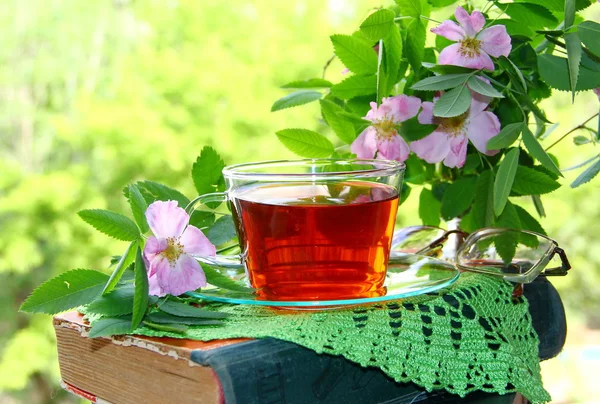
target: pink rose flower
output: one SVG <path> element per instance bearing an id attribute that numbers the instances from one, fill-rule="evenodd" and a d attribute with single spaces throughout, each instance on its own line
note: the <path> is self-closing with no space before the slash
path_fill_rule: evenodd
<path id="1" fill-rule="evenodd" d="M 600 102 L 600 87 L 598 88 L 593 89 L 594 95 L 595 93 L 598 98 Z M 599 1 L 600 3 L 600 0 L 598 0 Z"/>
<path id="2" fill-rule="evenodd" d="M 396 125 L 417 115 L 421 106 L 421 100 L 415 97 L 403 95 L 393 97 L 384 98 L 378 109 L 376 102 L 371 102 L 371 109 L 367 114 L 365 118 L 373 123 L 365 129 L 351 145 L 351 151 L 356 154 L 358 158 L 365 159 L 371 159 L 375 157 L 379 159 L 395 160 L 403 162 L 407 159 L 410 152 L 408 145 L 401 136 L 397 133 Z"/>
<path id="3" fill-rule="evenodd" d="M 459 42 L 443 49 L 439 56 L 438 64 L 447 65 L 455 65 L 469 68 L 494 70 L 494 64 L 490 57 L 508 56 L 511 50 L 511 39 L 504 25 L 497 25 L 489 27 L 482 31 L 486 20 L 481 12 L 475 10 L 470 16 L 463 7 L 458 7 L 454 13 L 459 24 L 449 20 L 430 30 L 434 33 L 450 40 Z"/>
<path id="4" fill-rule="evenodd" d="M 206 277 L 200 265 L 190 254 L 215 256 L 216 248 L 198 228 L 188 224 L 190 218 L 183 208 L 178 207 L 176 201 L 156 201 L 149 206 L 145 213 L 148 224 L 154 235 L 148 238 L 144 251 L 144 257 L 146 261 L 149 282 L 150 294 L 160 296 L 167 294 L 177 295 L 206 286 Z"/>
<path id="5" fill-rule="evenodd" d="M 491 98 L 472 92 L 472 102 L 469 110 L 460 116 L 449 118 L 441 118 L 433 116 L 433 109 L 435 102 L 422 102 L 422 111 L 417 118 L 421 124 L 438 124 L 436 130 L 424 138 L 410 143 L 411 150 L 420 158 L 429 163 L 443 162 L 447 167 L 462 167 L 466 159 L 468 140 L 482 153 L 489 155 L 495 155 L 499 150 L 487 150 L 486 145 L 489 140 L 500 132 L 500 122 L 496 115 L 486 110 Z"/>

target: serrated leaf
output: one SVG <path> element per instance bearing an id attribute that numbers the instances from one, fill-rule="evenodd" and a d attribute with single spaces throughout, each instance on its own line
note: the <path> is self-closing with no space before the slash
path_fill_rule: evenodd
<path id="1" fill-rule="evenodd" d="M 439 226 L 440 222 L 440 212 L 441 204 L 433 195 L 432 191 L 426 188 L 423 188 L 420 194 L 419 201 L 419 216 L 421 220 L 423 225 L 434 226 Z"/>
<path id="2" fill-rule="evenodd" d="M 435 73 L 440 75 L 461 74 L 468 74 L 476 72 L 476 69 L 473 69 L 460 66 L 450 65 L 440 65 L 423 62 L 423 66 Z M 450 40 L 450 44 L 452 43 Z"/>
<path id="3" fill-rule="evenodd" d="M 221 325 L 224 323 L 219 320 L 211 319 L 188 317 L 181 317 L 172 315 L 167 313 L 156 312 L 148 315 L 145 321 L 149 321 L 156 324 L 174 324 L 197 325 Z"/>
<path id="4" fill-rule="evenodd" d="M 576 8 L 576 4 L 575 0 L 565 0 L 564 15 L 564 29 L 567 30 L 573 25 L 575 18 Z"/>
<path id="5" fill-rule="evenodd" d="M 88 337 L 90 338 L 107 337 L 115 335 L 121 335 L 129 333 L 131 330 L 131 320 L 128 318 L 103 318 L 98 320 L 93 323 L 89 332 Z"/>
<path id="6" fill-rule="evenodd" d="M 422 14 L 422 7 L 421 0 L 395 0 L 396 4 L 398 4 L 401 14 L 405 16 L 411 16 L 417 18 Z"/>
<path id="7" fill-rule="evenodd" d="M 424 58 L 425 43 L 426 35 L 426 30 L 424 25 L 419 18 L 414 18 L 407 27 L 406 44 L 406 57 L 414 71 L 418 72 L 421 67 L 421 64 Z"/>
<path id="8" fill-rule="evenodd" d="M 289 94 L 275 101 L 271 108 L 271 112 L 277 111 L 306 104 L 317 100 L 321 98 L 323 94 L 319 92 L 311 90 L 300 90 Z"/>
<path id="9" fill-rule="evenodd" d="M 96 314 L 100 314 L 104 316 L 115 316 L 131 314 L 133 311 L 134 288 L 130 286 L 116 289 L 106 295 L 98 297 L 87 306 L 88 311 Z"/>
<path id="10" fill-rule="evenodd" d="M 132 213 L 137 224 L 142 234 L 147 232 L 149 228 L 145 215 L 148 205 L 138 188 L 135 184 L 129 185 L 129 202 Z"/>
<path id="11" fill-rule="evenodd" d="M 502 4 L 501 9 L 503 9 L 508 16 L 513 20 L 526 25 L 533 29 L 537 29 L 551 27 L 555 27 L 558 23 L 558 21 L 554 15 L 546 8 L 538 4 L 526 3 L 511 3 L 509 4 Z"/>
<path id="12" fill-rule="evenodd" d="M 517 89 L 521 88 L 523 93 L 527 93 L 527 84 L 523 75 L 519 68 L 508 58 L 504 56 L 500 56 L 497 60 L 500 65 L 508 72 L 510 77 L 511 77 L 511 81 Z"/>
<path id="13" fill-rule="evenodd" d="M 596 22 L 592 21 L 584 21 L 578 25 L 578 33 L 581 40 L 588 50 L 592 52 L 596 56 L 600 57 L 600 24 Z"/>
<path id="14" fill-rule="evenodd" d="M 23 303 L 20 308 L 20 311 L 31 313 L 43 313 L 51 315 L 69 310 L 89 303 L 102 293 L 101 292 L 109 277 L 105 274 L 98 271 L 86 269 L 75 269 L 63 273 L 45 282 L 35 289 L 32 293 Z"/>
<path id="15" fill-rule="evenodd" d="M 189 224 L 201 229 L 207 228 L 213 225 L 215 221 L 215 216 L 214 212 L 195 210 L 192 214 L 190 218 Z"/>
<path id="16" fill-rule="evenodd" d="M 191 176 L 198 195 L 202 195 L 218 191 L 219 184 L 222 179 L 222 171 L 225 166 L 225 164 L 217 152 L 212 147 L 204 146 L 192 167 Z"/>
<path id="17" fill-rule="evenodd" d="M 137 241 L 132 241 L 129 245 L 117 263 L 115 268 L 104 288 L 101 294 L 105 295 L 111 292 L 115 287 L 120 280 L 123 274 L 130 264 L 134 262 L 135 257 L 135 253 L 137 246 Z"/>
<path id="18" fill-rule="evenodd" d="M 443 94 L 436 102 L 433 109 L 433 115 L 437 117 L 453 117 L 461 115 L 469 109 L 472 97 L 466 85 L 462 85 Z"/>
<path id="19" fill-rule="evenodd" d="M 140 181 L 135 184 L 142 194 L 148 205 L 156 201 L 165 201 L 174 200 L 178 202 L 178 206 L 184 208 L 189 204 L 190 200 L 178 191 L 162 184 L 151 181 Z M 128 187 L 125 197 L 129 198 L 128 191 Z"/>
<path id="20" fill-rule="evenodd" d="M 470 73 L 462 73 L 460 74 L 447 74 L 436 76 L 426 78 L 412 85 L 411 87 L 413 90 L 424 91 L 436 91 L 445 90 L 459 86 L 463 85 L 468 80 L 471 75 Z"/>
<path id="21" fill-rule="evenodd" d="M 226 243 L 230 241 L 236 237 L 236 231 L 232 216 L 230 215 L 225 215 L 218 218 L 213 225 L 206 232 L 206 236 L 210 241 L 210 242 L 216 246 Z"/>
<path id="22" fill-rule="evenodd" d="M 506 204 L 515 179 L 515 175 L 517 170 L 519 157 L 520 148 L 513 148 L 505 156 L 498 169 L 494 185 L 494 211 L 496 216 L 501 216 Z"/>
<path id="23" fill-rule="evenodd" d="M 541 78 L 552 88 L 563 91 L 570 91 L 571 89 L 569 76 L 568 59 L 549 54 L 542 54 L 537 56 L 538 64 L 538 70 Z M 600 74 L 583 66 L 580 66 L 576 89 L 578 91 L 582 91 L 594 89 L 600 86 Z"/>
<path id="24" fill-rule="evenodd" d="M 201 318 L 225 318 L 229 316 L 229 314 L 224 312 L 220 312 L 208 310 L 203 309 L 189 305 L 185 303 L 177 302 L 168 300 L 160 305 L 159 309 L 164 312 L 174 316 L 182 317 Z"/>
<path id="25" fill-rule="evenodd" d="M 172 324 L 168 325 L 160 324 L 149 321 L 144 321 L 144 325 L 148 327 L 159 331 L 170 332 L 180 334 L 185 334 L 189 328 L 187 326 L 180 324 Z"/>
<path id="26" fill-rule="evenodd" d="M 406 167 L 404 177 L 404 181 L 408 183 L 415 184 L 422 184 L 428 179 L 427 174 L 425 170 L 424 164 L 426 164 L 423 160 L 419 159 L 416 155 L 412 154 L 404 161 Z"/>
<path id="27" fill-rule="evenodd" d="M 545 217 L 546 213 L 540 195 L 533 195 L 531 196 L 533 204 L 536 209 L 536 211 L 540 217 Z"/>
<path id="28" fill-rule="evenodd" d="M 356 138 L 356 132 L 353 123 L 347 120 L 339 114 L 344 111 L 339 105 L 327 100 L 320 100 L 322 113 L 324 118 L 335 134 L 346 144 L 351 144 Z"/>
<path id="29" fill-rule="evenodd" d="M 572 94 L 572 100 L 574 101 L 577 85 L 579 74 L 579 70 L 582 53 L 581 42 L 577 33 L 576 32 L 573 32 L 565 34 L 564 38 L 567 51 L 569 72 L 569 76 L 570 86 Z M 568 4 L 569 0 L 567 0 Z"/>
<path id="30" fill-rule="evenodd" d="M 516 0 L 516 2 L 521 2 L 537 4 L 545 7 L 551 11 L 558 12 L 563 12 L 564 10 L 564 0 Z"/>
<path id="31" fill-rule="evenodd" d="M 355 37 L 347 35 L 331 35 L 331 39 L 334 49 L 335 54 L 348 69 L 356 74 L 365 75 L 374 74 L 377 70 L 377 54 L 371 45 Z"/>
<path id="32" fill-rule="evenodd" d="M 560 187 L 560 183 L 559 183 L 547 175 L 534 169 L 524 166 L 518 166 L 514 181 L 513 188 L 512 186 L 513 191 L 521 195 L 536 195 L 545 194 L 554 191 Z"/>
<path id="33" fill-rule="evenodd" d="M 530 155 L 541 163 L 545 167 L 556 174 L 562 177 L 562 174 L 559 169 L 554 162 L 546 152 L 543 148 L 539 142 L 533 135 L 526 125 L 522 129 L 522 140 Z"/>
<path id="34" fill-rule="evenodd" d="M 393 87 L 402 77 L 404 73 L 400 68 L 402 61 L 403 43 L 398 28 L 394 25 L 387 35 L 383 40 L 385 57 L 384 63 L 388 86 L 385 93 L 389 93 Z"/>
<path id="35" fill-rule="evenodd" d="M 293 81 L 280 87 L 283 89 L 303 89 L 324 88 L 330 88 L 333 84 L 329 81 L 324 79 L 318 78 L 313 78 L 313 79 Z"/>
<path id="36" fill-rule="evenodd" d="M 313 158 L 320 158 L 329 157 L 334 151 L 333 144 L 325 137 L 313 131 L 305 129 L 286 129 L 276 132 L 277 137 L 283 144 L 287 148 L 294 153 L 302 157 Z"/>
<path id="37" fill-rule="evenodd" d="M 139 246 L 136 251 L 135 268 L 135 289 L 133 303 L 132 317 L 130 327 L 131 325 L 131 330 L 135 330 L 139 325 L 144 317 L 148 306 L 149 287 L 147 273 L 145 263 L 142 256 L 142 251 Z"/>
<path id="38" fill-rule="evenodd" d="M 509 264 L 514 258 L 519 240 L 512 231 L 499 235 L 494 238 L 496 250 L 503 260 L 505 264 Z M 507 202 L 506 206 L 503 212 L 496 221 L 494 227 L 512 229 L 518 230 L 521 227 L 518 214 L 514 206 L 511 202 Z"/>
<path id="39" fill-rule="evenodd" d="M 546 232 L 538 221 L 522 207 L 517 205 L 514 205 L 519 218 L 521 229 L 531 231 L 545 235 L 547 235 Z"/>
<path id="40" fill-rule="evenodd" d="M 523 127 L 526 123 L 520 122 L 506 125 L 499 133 L 488 141 L 486 148 L 489 150 L 495 150 L 505 148 L 513 144 L 518 138 L 521 133 Z"/>
<path id="41" fill-rule="evenodd" d="M 575 188 L 590 181 L 592 179 L 600 172 L 600 157 L 595 163 L 591 165 L 576 178 L 571 184 L 571 188 Z"/>
<path id="42" fill-rule="evenodd" d="M 432 5 L 432 7 L 437 8 L 445 7 L 453 4 L 457 1 L 455 0 L 428 0 L 428 3 Z"/>
<path id="43" fill-rule="evenodd" d="M 484 170 L 479 176 L 477 180 L 474 201 L 472 209 L 473 213 L 472 218 L 475 230 L 476 229 L 490 226 L 493 222 L 494 218 L 493 191 L 494 187 L 494 176 L 492 170 Z"/>
<path id="44" fill-rule="evenodd" d="M 84 221 L 92 226 L 97 230 L 109 236 L 119 240 L 128 241 L 136 240 L 140 235 L 137 225 L 130 219 L 122 214 L 106 210 L 96 209 L 78 211 L 78 214 Z"/>
<path id="45" fill-rule="evenodd" d="M 442 199 L 440 214 L 445 220 L 449 220 L 458 217 L 468 209 L 472 202 L 473 202 L 476 188 L 477 178 L 472 176 L 470 177 L 463 177 L 458 179 L 447 188 Z"/>
<path id="46" fill-rule="evenodd" d="M 386 37 L 394 24 L 395 15 L 393 11 L 386 9 L 381 9 L 376 11 L 367 17 L 360 26 L 361 32 L 372 41 L 377 41 Z"/>
<path id="47" fill-rule="evenodd" d="M 416 141 L 422 139 L 430 134 L 438 128 L 438 125 L 434 124 L 423 124 L 419 123 L 417 115 L 414 117 L 403 122 L 399 126 L 398 133 L 408 142 Z"/>
<path id="48" fill-rule="evenodd" d="M 332 95 L 341 99 L 350 99 L 355 97 L 375 94 L 377 90 L 377 79 L 376 75 L 370 75 L 368 76 L 351 76 L 342 81 L 331 88 L 331 93 Z"/>
<path id="49" fill-rule="evenodd" d="M 505 97 L 492 86 L 484 81 L 479 77 L 473 76 L 468 79 L 467 83 L 469 88 L 473 91 L 482 95 L 497 98 L 503 98 Z"/>
<path id="50" fill-rule="evenodd" d="M 207 279 L 207 282 L 211 285 L 221 288 L 234 291 L 245 292 L 251 292 L 253 289 L 248 288 L 224 275 L 219 272 L 213 268 L 206 265 L 202 265 L 202 267 Z"/>

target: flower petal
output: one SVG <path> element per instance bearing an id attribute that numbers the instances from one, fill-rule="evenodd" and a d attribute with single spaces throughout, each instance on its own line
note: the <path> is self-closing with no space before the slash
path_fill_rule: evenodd
<path id="1" fill-rule="evenodd" d="M 180 242 L 183 246 L 184 253 L 189 254 L 195 254 L 203 256 L 216 256 L 216 248 L 208 239 L 201 230 L 194 226 L 189 225 L 184 231 L 180 239 Z"/>
<path id="2" fill-rule="evenodd" d="M 394 160 L 403 162 L 407 159 L 410 152 L 410 149 L 408 145 L 402 137 L 398 135 L 396 135 L 389 138 L 382 138 L 378 143 L 378 151 L 377 159 Z"/>
<path id="3" fill-rule="evenodd" d="M 370 126 L 365 129 L 351 145 L 351 152 L 357 155 L 358 158 L 363 159 L 373 159 L 377 150 L 377 133 L 375 127 Z"/>
<path id="4" fill-rule="evenodd" d="M 508 34 L 504 25 L 495 25 L 487 28 L 477 35 L 477 39 L 482 40 L 481 49 L 490 55 L 495 57 L 504 56 L 508 56 L 511 50 L 511 38 Z"/>
<path id="5" fill-rule="evenodd" d="M 498 150 L 487 150 L 486 145 L 489 140 L 500 132 L 500 122 L 496 115 L 488 111 L 483 112 L 470 118 L 466 130 L 468 138 L 479 151 L 488 155 L 494 155 L 498 153 Z"/>
<path id="6" fill-rule="evenodd" d="M 151 276 L 157 274 L 161 272 L 168 272 L 170 269 L 170 264 L 168 260 L 165 256 L 161 255 L 156 255 L 154 259 L 150 261 L 150 265 L 147 268 L 148 275 Z"/>
<path id="7" fill-rule="evenodd" d="M 470 37 L 474 37 L 483 27 L 485 24 L 485 18 L 481 12 L 477 11 L 473 11 L 471 15 L 462 7 L 457 7 L 455 12 L 455 16 L 460 25 L 464 30 L 465 34 Z"/>
<path id="8" fill-rule="evenodd" d="M 433 115 L 433 111 L 434 103 L 426 101 L 428 102 L 422 102 L 422 109 L 418 117 L 418 119 L 419 123 L 424 124 L 433 124 L 434 117 Z"/>
<path id="9" fill-rule="evenodd" d="M 158 239 L 151 235 L 148 239 L 144 248 L 144 257 L 149 263 L 155 258 L 157 254 L 159 254 L 167 248 L 167 243 L 166 239 Z"/>
<path id="10" fill-rule="evenodd" d="M 417 115 L 422 103 L 418 97 L 403 95 L 388 98 L 382 103 L 381 107 L 385 106 L 389 106 L 390 110 L 388 116 L 392 118 L 393 122 L 397 123 L 405 121 Z"/>
<path id="11" fill-rule="evenodd" d="M 148 277 L 149 289 L 149 295 L 158 296 L 158 297 L 162 297 L 166 295 L 166 293 L 160 286 L 158 282 L 158 278 L 156 274 L 154 274 Z"/>
<path id="12" fill-rule="evenodd" d="M 206 277 L 199 263 L 195 259 L 183 253 L 176 262 L 174 266 L 167 271 L 162 271 L 157 273 L 158 277 L 159 285 L 164 291 L 172 295 L 177 296 L 189 291 L 197 289 L 206 286 Z"/>
<path id="13" fill-rule="evenodd" d="M 184 209 L 178 207 L 176 201 L 156 201 L 149 206 L 145 213 L 148 224 L 154 235 L 158 238 L 179 237 L 185 228 L 189 220 L 189 216 Z"/>
<path id="14" fill-rule="evenodd" d="M 456 43 L 444 48 L 440 54 L 438 59 L 438 63 L 444 65 L 454 65 L 477 69 L 483 69 L 494 70 L 494 65 L 490 57 L 484 52 L 480 50 L 478 54 L 473 57 L 469 57 L 465 54 L 463 55 L 460 50 L 462 44 Z"/>
<path id="15" fill-rule="evenodd" d="M 450 151 L 450 141 L 448 135 L 445 133 L 437 130 L 424 138 L 417 141 L 411 142 L 410 147 L 413 152 L 420 158 L 429 163 L 436 163 L 442 161 Z"/>
<path id="16" fill-rule="evenodd" d="M 451 138 L 450 143 L 450 151 L 444 160 L 443 164 L 448 167 L 453 168 L 457 167 L 460 168 L 465 164 L 467 151 L 468 142 L 467 137 L 463 135 L 459 135 Z"/>
<path id="17" fill-rule="evenodd" d="M 596 95 L 599 99 L 600 101 L 600 87 L 598 88 L 593 89 L 594 94 L 596 94 Z M 598 0 L 599 1 L 600 3 L 600 0 Z"/>
<path id="18" fill-rule="evenodd" d="M 462 27 L 461 27 L 452 20 L 445 20 L 438 26 L 431 29 L 431 32 L 444 37 L 452 41 L 459 41 L 465 37 L 465 32 Z"/>
<path id="19" fill-rule="evenodd" d="M 365 117 L 365 119 L 372 121 L 374 121 L 382 119 L 385 115 L 385 111 L 384 111 L 380 108 L 378 108 L 378 106 L 376 102 L 370 102 L 370 104 L 371 110 L 368 111 Z M 381 100 L 385 102 L 385 98 Z"/>
<path id="20" fill-rule="evenodd" d="M 472 101 L 469 110 L 470 115 L 473 116 L 477 115 L 481 112 L 485 110 L 491 101 L 491 97 L 486 96 L 475 92 L 471 90 Z M 475 76 L 477 80 L 481 80 L 489 84 L 491 83 L 487 78 L 479 76 Z"/>

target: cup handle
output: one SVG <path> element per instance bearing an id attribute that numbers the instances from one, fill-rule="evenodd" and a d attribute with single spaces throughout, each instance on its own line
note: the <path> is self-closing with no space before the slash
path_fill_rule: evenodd
<path id="1" fill-rule="evenodd" d="M 237 271 L 244 270 L 240 255 L 226 255 L 206 256 L 191 254 L 192 257 L 201 262 L 208 265 L 215 266 L 226 269 L 233 269 Z M 227 193 L 221 192 L 211 193 L 199 196 L 189 203 L 185 209 L 185 211 L 189 214 L 190 218 L 194 212 L 199 208 L 203 206 L 211 209 L 207 204 L 216 203 L 220 203 L 227 202 L 228 198 Z"/>

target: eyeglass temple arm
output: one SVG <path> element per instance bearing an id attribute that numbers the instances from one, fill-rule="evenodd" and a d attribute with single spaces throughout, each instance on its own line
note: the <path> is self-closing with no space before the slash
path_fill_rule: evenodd
<path id="1" fill-rule="evenodd" d="M 552 276 L 562 276 L 566 275 L 571 268 L 571 266 L 564 250 L 559 247 L 555 247 L 552 253 L 552 257 L 554 254 L 558 254 L 561 260 L 561 266 L 559 267 L 549 268 L 544 271 L 539 275 Z"/>
<path id="2" fill-rule="evenodd" d="M 416 254 L 422 254 L 426 252 L 430 251 L 440 246 L 447 240 L 450 235 L 454 234 L 458 234 L 465 238 L 470 234 L 458 229 L 456 230 L 449 230 L 444 232 L 444 234 L 437 239 L 433 241 L 427 246 L 416 252 Z"/>

